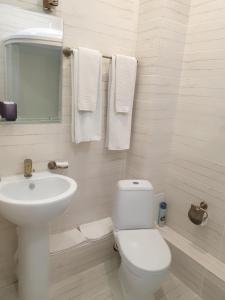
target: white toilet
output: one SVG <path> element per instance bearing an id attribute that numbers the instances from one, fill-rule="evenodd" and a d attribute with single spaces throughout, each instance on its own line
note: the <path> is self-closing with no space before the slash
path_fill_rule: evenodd
<path id="1" fill-rule="evenodd" d="M 153 188 L 150 182 L 143 180 L 122 180 L 118 182 L 118 192 L 113 214 L 114 235 L 121 258 L 121 264 L 119 272 L 121 284 L 124 293 L 125 299 L 132 300 L 153 300 L 155 292 L 159 289 L 162 282 L 166 278 L 171 261 L 171 254 L 168 246 L 157 229 L 154 229 L 154 203 Z"/>

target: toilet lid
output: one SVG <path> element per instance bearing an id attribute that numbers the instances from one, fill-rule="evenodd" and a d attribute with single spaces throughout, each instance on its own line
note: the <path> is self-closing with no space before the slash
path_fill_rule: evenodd
<path id="1" fill-rule="evenodd" d="M 122 230 L 117 232 L 117 237 L 121 256 L 122 256 L 126 264 L 131 267 L 133 266 L 133 270 L 140 271 L 149 272 L 160 271 L 168 268 L 171 262 L 171 255 L 170 250 L 168 246 L 162 237 L 157 229 L 143 229 L 139 230 Z"/>

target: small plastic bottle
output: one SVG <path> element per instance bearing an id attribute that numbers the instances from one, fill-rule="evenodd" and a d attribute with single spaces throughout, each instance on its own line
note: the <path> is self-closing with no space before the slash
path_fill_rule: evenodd
<path id="1" fill-rule="evenodd" d="M 167 207 L 167 203 L 165 202 L 161 202 L 160 205 L 159 210 L 159 214 L 158 223 L 160 227 L 163 227 L 166 223 L 166 219 Z"/>

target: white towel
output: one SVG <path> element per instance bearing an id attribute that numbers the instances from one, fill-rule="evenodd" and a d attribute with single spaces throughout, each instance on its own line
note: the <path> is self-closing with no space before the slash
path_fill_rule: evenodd
<path id="1" fill-rule="evenodd" d="M 129 113 L 132 108 L 134 96 L 136 79 L 137 66 L 137 62 L 136 58 L 128 56 L 121 55 L 117 55 L 116 58 L 116 87 L 115 102 L 116 112 L 125 113 Z"/>
<path id="2" fill-rule="evenodd" d="M 71 130 L 72 136 L 72 142 L 78 143 L 82 142 L 95 141 L 99 141 L 101 138 L 102 110 L 101 112 L 102 104 L 102 64 L 100 64 L 100 68 L 98 82 L 98 94 L 96 106 L 96 111 L 80 111 L 78 108 L 78 87 L 79 89 L 78 80 L 78 59 L 79 57 L 77 48 L 73 52 L 71 64 L 71 73 L 72 83 L 71 81 L 72 89 L 72 126 Z"/>
<path id="3" fill-rule="evenodd" d="M 97 240 L 108 237 L 112 232 L 113 230 L 113 226 L 111 218 L 108 217 L 108 218 L 103 219 L 89 223 L 80 225 L 79 230 L 80 228 L 81 233 L 89 240 Z"/>
<path id="4" fill-rule="evenodd" d="M 96 109 L 97 101 L 99 96 L 99 92 L 101 80 L 101 76 L 102 56 L 100 52 L 95 50 L 80 47 L 78 50 L 78 59 L 77 70 L 78 76 L 77 83 L 78 111 L 95 111 Z"/>
<path id="5" fill-rule="evenodd" d="M 106 143 L 106 147 L 110 150 L 125 150 L 130 148 L 131 123 L 132 119 L 133 98 L 130 105 L 130 109 L 128 113 L 120 113 L 116 112 L 115 103 L 115 98 L 116 90 L 115 92 L 116 84 L 116 57 L 113 55 L 109 75 L 108 99 L 107 120 Z"/>

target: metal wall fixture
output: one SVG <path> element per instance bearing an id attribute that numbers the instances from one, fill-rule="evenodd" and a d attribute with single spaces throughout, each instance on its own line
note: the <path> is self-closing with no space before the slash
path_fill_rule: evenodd
<path id="1" fill-rule="evenodd" d="M 69 58 L 73 53 L 73 50 L 71 48 L 67 47 L 63 49 L 63 52 L 64 56 Z M 108 56 L 104 55 L 101 57 L 108 59 L 112 59 L 112 56 Z"/>
<path id="2" fill-rule="evenodd" d="M 208 213 L 207 212 L 208 206 L 206 202 L 203 201 L 199 204 L 201 205 L 196 205 L 192 204 L 190 210 L 189 208 L 188 216 L 191 222 L 196 225 L 202 225 L 202 226 L 206 225 L 208 217 Z"/>
<path id="3" fill-rule="evenodd" d="M 59 4 L 59 0 L 43 0 L 43 9 L 46 10 L 51 10 L 53 8 L 58 6 Z"/>
<path id="4" fill-rule="evenodd" d="M 67 169 L 69 167 L 69 163 L 66 161 L 61 162 L 57 161 L 49 161 L 48 164 L 48 169 L 50 170 L 63 169 Z"/>
<path id="5" fill-rule="evenodd" d="M 73 54 L 73 50 L 71 48 L 67 47 L 65 47 L 64 49 L 63 47 L 63 52 L 64 56 L 68 58 Z M 112 56 L 102 55 L 103 58 L 112 60 Z"/>

